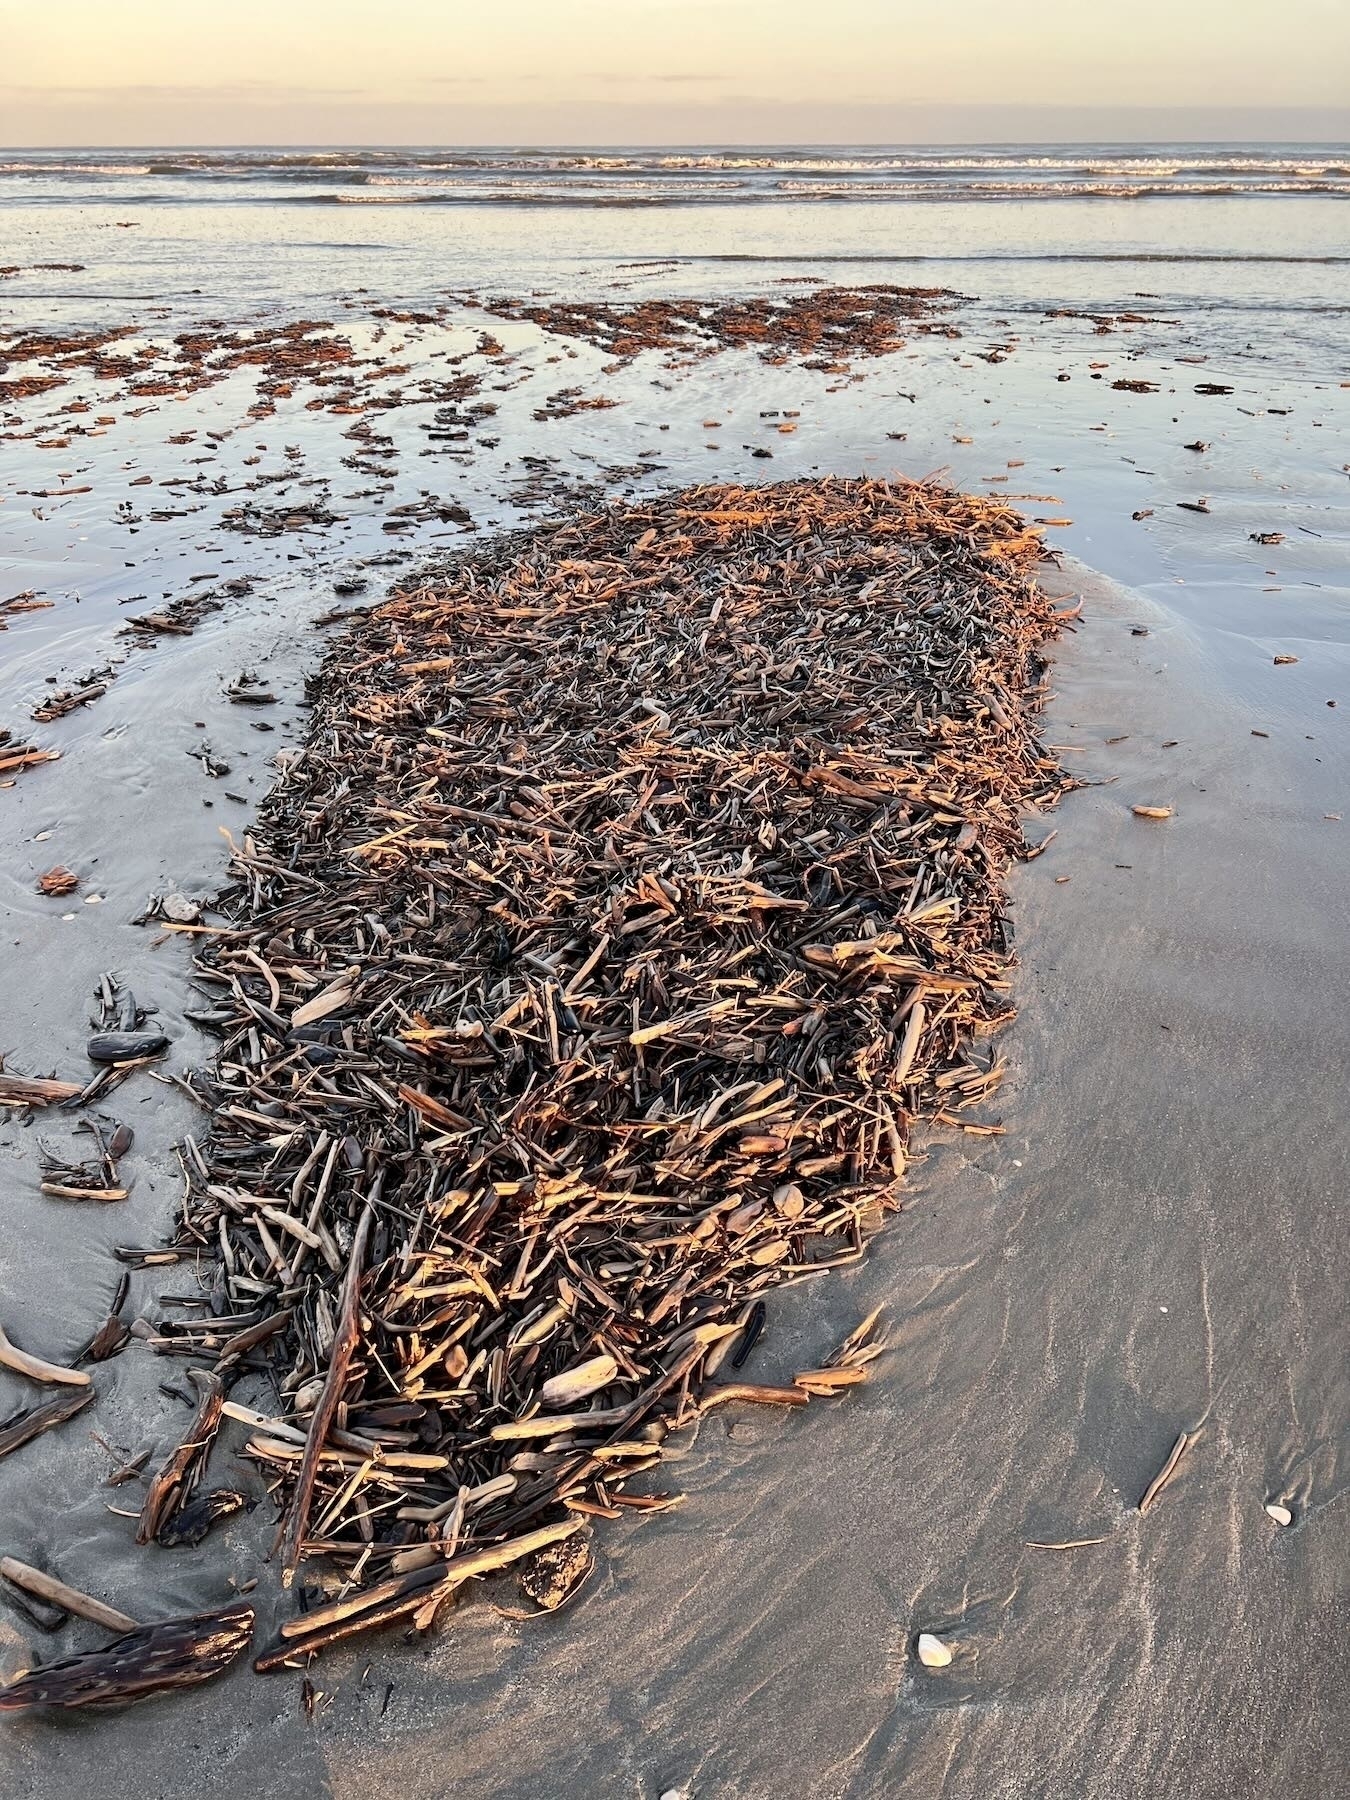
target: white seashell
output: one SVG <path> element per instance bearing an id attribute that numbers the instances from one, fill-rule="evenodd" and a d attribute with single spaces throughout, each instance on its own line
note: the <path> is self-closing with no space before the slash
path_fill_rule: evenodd
<path id="1" fill-rule="evenodd" d="M 569 1405 L 585 1398 L 606 1386 L 615 1379 L 618 1367 L 614 1358 L 606 1354 L 602 1354 L 546 1381 L 540 1391 L 540 1398 L 546 1406 Z"/>
<path id="2" fill-rule="evenodd" d="M 1269 1517 L 1281 1526 L 1290 1526 L 1293 1522 L 1293 1512 L 1286 1506 L 1277 1502 L 1266 1503 L 1264 1510 Z"/>
<path id="3" fill-rule="evenodd" d="M 936 1636 L 930 1633 L 924 1632 L 919 1634 L 917 1642 L 917 1649 L 920 1662 L 927 1668 L 940 1668 L 949 1665 L 953 1659 L 952 1651 Z"/>

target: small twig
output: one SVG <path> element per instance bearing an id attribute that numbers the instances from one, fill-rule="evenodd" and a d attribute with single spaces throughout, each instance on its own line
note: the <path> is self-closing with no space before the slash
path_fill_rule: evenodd
<path id="1" fill-rule="evenodd" d="M 1138 1510 L 1141 1515 L 1146 1514 L 1172 1477 L 1182 1457 L 1199 1432 L 1190 1434 L 1184 1431 L 1179 1436 L 1163 1466 L 1148 1487 L 1138 1504 Z"/>
<path id="2" fill-rule="evenodd" d="M 1064 1551 L 1101 1544 L 1110 1541 L 1111 1533 L 1092 1538 L 1056 1542 L 1034 1541 L 1024 1541 L 1024 1547 L 1037 1550 L 1054 1551 Z"/>

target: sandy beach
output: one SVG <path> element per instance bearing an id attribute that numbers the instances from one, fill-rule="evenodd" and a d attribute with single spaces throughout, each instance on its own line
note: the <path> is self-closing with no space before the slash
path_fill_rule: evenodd
<path id="1" fill-rule="evenodd" d="M 347 289 L 259 307 L 189 297 L 92 263 L 93 212 L 44 226 L 0 295 L 0 382 L 61 381 L 6 397 L 0 728 L 54 759 L 0 775 L 0 866 L 7 912 L 4 1071 L 88 1079 L 84 1049 L 100 974 L 126 982 L 173 1046 L 100 1107 L 135 1127 L 124 1202 L 93 1207 L 41 1195 L 39 1149 L 83 1154 L 71 1114 L 0 1112 L 11 1226 L 0 1267 L 0 1320 L 25 1350 L 67 1361 L 102 1321 L 122 1269 L 114 1249 L 162 1245 L 182 1193 L 174 1146 L 202 1120 L 172 1077 L 210 1059 L 213 1042 L 192 1029 L 191 935 L 135 923 L 155 895 L 207 904 L 283 757 L 307 731 L 306 681 L 357 608 L 474 538 L 592 500 L 714 481 L 930 472 L 1018 507 L 1060 554 L 1043 578 L 1084 614 L 1055 644 L 1044 736 L 1083 785 L 1050 820 L 1058 835 L 1012 876 L 1016 1006 L 995 1138 L 926 1134 L 910 1168 L 907 1204 L 858 1266 L 777 1295 L 755 1379 L 785 1381 L 882 1305 L 890 1346 L 862 1388 L 801 1412 L 714 1412 L 679 1453 L 680 1511 L 603 1524 L 594 1583 L 565 1618 L 521 1623 L 480 1598 L 415 1647 L 389 1634 L 315 1664 L 310 1717 L 296 1675 L 234 1671 L 212 1688 L 103 1718 L 7 1720 L 0 1759 L 14 1792 L 375 1795 L 883 1795 L 916 1778 L 946 1794 L 1320 1793 L 1344 1748 L 1345 1239 L 1339 1074 L 1348 1044 L 1336 973 L 1345 932 L 1347 407 L 1330 296 L 1290 320 L 1267 294 L 1227 311 L 1137 262 L 1066 302 L 1058 274 L 1014 303 L 984 271 L 793 265 L 620 267 L 645 252 L 510 283 L 442 277 L 439 293 Z M 268 1554 L 275 1516 L 231 1426 L 212 1466 L 261 1501 L 192 1551 L 133 1546 L 140 1485 L 102 1486 L 117 1462 L 169 1447 L 189 1413 L 161 1390 L 182 1368 L 136 1342 L 95 1371 L 96 1405 L 0 1462 L 8 1551 L 143 1619 L 219 1604 L 253 1577 L 262 1626 L 285 1614 Z M 880 355 L 622 347 L 518 315 L 524 306 L 775 302 L 874 282 L 944 288 Z M 2 1674 L 100 1638 L 78 1622 L 52 1641 L 0 1610 Z M 158 1321 L 185 1272 L 135 1269 L 126 1317 Z M 1154 1507 L 1137 1505 L 1181 1433 L 1197 1434 Z M 940 1671 L 916 1663 L 915 1634 L 935 1631 L 955 1654 Z M 79 877 L 69 897 L 35 891 L 56 864 Z M 32 1403 L 29 1384 L 4 1374 L 5 1411 Z M 82 346 L 14 354 L 34 331 Z M 54 694 L 103 690 L 44 721 Z M 260 325 L 275 347 L 248 361 Z"/>

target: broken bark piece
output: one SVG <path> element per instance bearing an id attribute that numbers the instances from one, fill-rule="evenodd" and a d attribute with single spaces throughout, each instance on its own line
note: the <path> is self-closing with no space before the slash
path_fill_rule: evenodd
<path id="1" fill-rule="evenodd" d="M 165 1034 L 154 1032 L 120 1031 L 95 1034 L 88 1042 L 86 1052 L 90 1060 L 96 1063 L 110 1065 L 141 1060 L 159 1055 L 169 1048 L 170 1040 Z"/>
<path id="2" fill-rule="evenodd" d="M 39 875 L 37 884 L 38 890 L 46 896 L 64 896 L 75 892 L 79 884 L 79 878 L 74 872 L 63 866 L 56 866 Z"/>
<path id="3" fill-rule="evenodd" d="M 543 1548 L 524 1560 L 517 1578 L 520 1589 L 540 1610 L 555 1612 L 570 1604 L 589 1580 L 595 1569 L 595 1560 L 589 1537 L 577 1533 Z"/>
<path id="4" fill-rule="evenodd" d="M 246 1504 L 245 1495 L 233 1489 L 215 1489 L 186 1504 L 158 1530 L 155 1541 L 163 1547 L 194 1546 L 201 1543 L 218 1523 L 242 1510 Z"/>
<path id="5" fill-rule="evenodd" d="M 782 1388 L 741 1382 L 723 1384 L 705 1391 L 700 1400 L 700 1407 L 704 1414 L 722 1405 L 735 1402 L 790 1407 L 799 1407 L 807 1404 L 811 1395 L 802 1387 Z"/>
<path id="6" fill-rule="evenodd" d="M 283 1539 L 282 1584 L 289 1588 L 299 1564 L 319 1460 L 345 1390 L 348 1367 L 360 1336 L 359 1295 L 365 1252 L 374 1215 L 373 1203 L 367 1203 L 355 1234 L 344 1281 L 341 1306 L 324 1387 L 311 1420 Z"/>
<path id="7" fill-rule="evenodd" d="M 84 1388 L 71 1388 L 53 1400 L 21 1412 L 0 1426 L 0 1457 L 7 1455 L 39 1435 L 72 1417 L 90 1403 L 94 1397 L 92 1385 Z"/>
<path id="8" fill-rule="evenodd" d="M 198 1463 L 205 1457 L 219 1427 L 224 1396 L 223 1383 L 217 1375 L 193 1368 L 187 1372 L 201 1395 L 198 1411 L 186 1437 L 171 1453 L 149 1484 L 143 1505 L 135 1540 L 144 1545 L 156 1537 L 179 1504 L 194 1478 Z"/>
<path id="9" fill-rule="evenodd" d="M 130 1333 L 127 1325 L 119 1314 L 110 1314 L 91 1339 L 80 1359 L 98 1362 L 107 1360 L 117 1353 L 128 1340 Z"/>
<path id="10" fill-rule="evenodd" d="M 197 1685 L 222 1672 L 250 1644 L 255 1609 L 237 1602 L 212 1612 L 161 1621 L 132 1630 L 100 1650 L 64 1658 L 22 1675 L 0 1691 L 0 1711 L 18 1711 L 47 1707 L 72 1710 L 112 1708 L 158 1694 Z"/>

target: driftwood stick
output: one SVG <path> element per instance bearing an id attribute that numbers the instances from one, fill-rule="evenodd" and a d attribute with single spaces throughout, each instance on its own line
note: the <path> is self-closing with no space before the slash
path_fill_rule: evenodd
<path id="1" fill-rule="evenodd" d="M 265 1673 L 362 1632 L 375 1629 L 416 1611 L 429 1599 L 434 1584 L 426 1583 L 417 1590 L 392 1599 L 380 1606 L 332 1624 L 303 1640 L 282 1640 L 259 1655 L 252 1664 L 256 1672 Z"/>
<path id="2" fill-rule="evenodd" d="M 444 1574 L 445 1563 L 439 1562 L 385 1580 L 368 1588 L 354 1591 L 343 1598 L 284 1621 L 280 1627 L 281 1638 L 305 1638 L 329 1625 L 415 1594 L 420 1602 L 429 1588 L 437 1584 Z"/>
<path id="3" fill-rule="evenodd" d="M 7 1556 L 0 1559 L 0 1574 L 15 1585 L 40 1598 L 114 1632 L 125 1633 L 141 1629 L 138 1621 L 54 1577 L 15 1558 Z"/>
<path id="4" fill-rule="evenodd" d="M 42 1106 L 72 1099 L 82 1091 L 81 1084 L 45 1078 L 30 1078 L 0 1073 L 0 1105 L 25 1106 Z"/>
<path id="5" fill-rule="evenodd" d="M 737 1402 L 794 1407 L 807 1405 L 811 1396 L 802 1388 L 784 1388 L 739 1382 L 722 1385 L 705 1392 L 699 1402 L 700 1410 L 705 1413 L 723 1404 Z"/>
<path id="6" fill-rule="evenodd" d="M 1099 1537 L 1051 1542 L 1031 1540 L 1025 1541 L 1025 1548 L 1046 1551 L 1067 1551 L 1079 1548 L 1099 1545 L 1110 1541 L 1110 1533 Z"/>
<path id="7" fill-rule="evenodd" d="M 51 1363 L 22 1351 L 13 1344 L 0 1326 L 0 1363 L 39 1382 L 68 1384 L 74 1386 L 88 1386 L 92 1378 L 85 1372 Z"/>
<path id="8" fill-rule="evenodd" d="M 421 1569 L 284 1622 L 280 1628 L 282 1638 L 301 1638 L 371 1606 L 414 1592 L 422 1599 L 431 1599 L 431 1589 L 450 1589 L 474 1577 L 487 1574 L 572 1535 L 584 1526 L 584 1519 L 573 1518 L 531 1531 L 500 1545 L 481 1548 Z"/>
<path id="9" fill-rule="evenodd" d="M 365 1253 L 381 1183 L 378 1179 L 373 1197 L 368 1200 L 354 1235 L 326 1380 L 311 1420 L 283 1540 L 281 1577 L 283 1586 L 290 1587 L 299 1564 L 321 1455 L 345 1388 L 349 1366 L 360 1337 L 360 1285 Z"/>
<path id="10" fill-rule="evenodd" d="M 892 1079 L 894 1087 L 898 1089 L 908 1075 L 915 1058 L 922 1036 L 926 1019 L 926 1007 L 921 999 L 915 1003 L 909 1015 Z"/>

